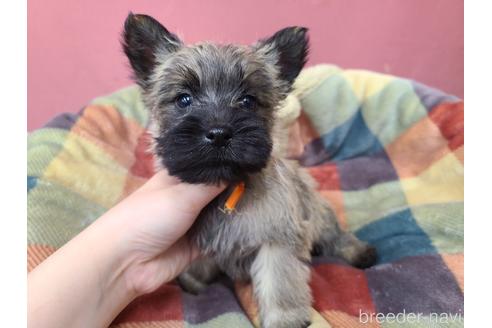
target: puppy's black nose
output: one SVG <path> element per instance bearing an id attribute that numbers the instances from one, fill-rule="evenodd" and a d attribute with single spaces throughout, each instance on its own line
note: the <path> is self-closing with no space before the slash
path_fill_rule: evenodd
<path id="1" fill-rule="evenodd" d="M 212 144 L 217 147 L 225 146 L 229 141 L 232 137 L 232 131 L 230 128 L 224 127 L 216 127 L 211 129 L 206 133 L 205 137 L 206 141 Z"/>

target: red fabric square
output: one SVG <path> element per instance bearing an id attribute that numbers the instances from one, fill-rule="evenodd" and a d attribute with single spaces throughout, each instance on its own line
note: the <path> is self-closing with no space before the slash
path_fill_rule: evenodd
<path id="1" fill-rule="evenodd" d="M 149 151 L 150 147 L 151 137 L 149 133 L 145 132 L 140 135 L 138 139 L 137 145 L 135 148 L 135 161 L 130 169 L 130 173 L 136 176 L 147 178 L 150 178 L 154 173 L 154 161 L 153 154 Z"/>
<path id="2" fill-rule="evenodd" d="M 366 277 L 364 271 L 348 266 L 338 264 L 319 264 L 312 270 L 311 285 L 314 301 L 313 307 L 320 312 L 332 310 L 336 310 L 341 311 L 353 316 L 359 316 L 360 312 L 367 313 L 374 313 L 376 310 L 370 294 Z"/>
<path id="3" fill-rule="evenodd" d="M 177 285 L 172 285 L 168 284 L 163 286 L 153 293 L 139 297 L 129 304 L 117 317 L 112 324 L 116 324 L 128 322 L 161 321 L 183 321 L 183 311 L 181 291 Z"/>
<path id="4" fill-rule="evenodd" d="M 323 165 L 309 168 L 309 172 L 313 177 L 317 181 L 319 190 L 340 190 L 340 179 L 338 170 L 336 164 L 332 163 Z"/>
<path id="5" fill-rule="evenodd" d="M 448 141 L 449 149 L 455 150 L 464 144 L 464 102 L 458 102 L 456 103 L 442 103 L 434 107 L 428 116 L 439 128 L 442 134 Z"/>

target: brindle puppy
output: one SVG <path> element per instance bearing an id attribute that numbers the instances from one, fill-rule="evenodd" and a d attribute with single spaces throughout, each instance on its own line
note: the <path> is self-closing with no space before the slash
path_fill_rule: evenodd
<path id="1" fill-rule="evenodd" d="M 339 256 L 355 266 L 366 267 L 374 263 L 376 256 L 374 248 L 359 240 L 352 234 L 341 230 L 329 205 L 315 190 L 315 185 L 310 176 L 293 161 L 285 159 L 275 148 L 275 112 L 290 91 L 293 83 L 306 61 L 308 49 L 307 28 L 288 27 L 251 46 L 223 45 L 204 43 L 188 46 L 150 16 L 130 14 L 125 23 L 122 45 L 134 71 L 136 81 L 141 88 L 144 102 L 151 115 L 151 130 L 154 139 L 153 150 L 160 164 L 183 182 L 213 184 L 225 182 L 231 186 L 204 209 L 189 232 L 190 239 L 199 247 L 205 258 L 194 263 L 179 279 L 183 287 L 192 292 L 199 292 L 222 271 L 233 279 L 251 280 L 259 307 L 262 327 L 302 327 L 310 323 L 311 295 L 309 285 L 311 252 Z M 245 182 L 246 189 L 234 212 L 228 215 L 222 209 L 233 188 L 239 182 Z"/>

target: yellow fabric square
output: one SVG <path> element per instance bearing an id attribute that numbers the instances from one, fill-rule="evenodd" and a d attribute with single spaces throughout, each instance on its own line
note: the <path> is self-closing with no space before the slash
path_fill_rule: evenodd
<path id="1" fill-rule="evenodd" d="M 302 99 L 307 96 L 313 91 L 330 76 L 342 72 L 342 69 L 334 65 L 324 64 L 313 66 L 302 70 L 294 82 L 292 94 L 300 99 Z"/>
<path id="2" fill-rule="evenodd" d="M 412 178 L 402 179 L 401 183 L 409 204 L 413 206 L 416 205 L 438 203 L 458 201 L 462 201 L 464 196 L 464 172 L 463 165 L 453 153 L 449 153 L 424 171 L 419 176 Z"/>
<path id="3" fill-rule="evenodd" d="M 458 158 L 463 165 L 464 165 L 464 146 L 462 146 L 458 148 L 453 152 L 457 158 Z"/>
<path id="4" fill-rule="evenodd" d="M 46 169 L 44 173 L 43 178 L 47 180 L 59 183 L 73 191 L 78 193 L 87 199 L 107 208 L 111 207 L 119 199 L 126 181 L 126 170 L 110 157 L 102 150 L 90 142 L 81 137 L 71 133 L 67 138 L 63 149 L 53 160 Z"/>
<path id="5" fill-rule="evenodd" d="M 361 103 L 365 100 L 380 92 L 392 81 L 396 78 L 395 77 L 388 75 L 362 70 L 344 70 L 341 74 L 351 86 L 352 90 L 358 99 Z"/>

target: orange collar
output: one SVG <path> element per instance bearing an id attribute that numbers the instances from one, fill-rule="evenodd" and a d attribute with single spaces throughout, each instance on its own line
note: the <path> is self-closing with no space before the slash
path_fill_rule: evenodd
<path id="1" fill-rule="evenodd" d="M 244 192 L 245 188 L 245 183 L 243 182 L 239 182 L 233 190 L 231 194 L 228 198 L 225 203 L 224 209 L 227 214 L 232 214 L 232 213 L 235 209 L 237 204 L 241 198 Z"/>

